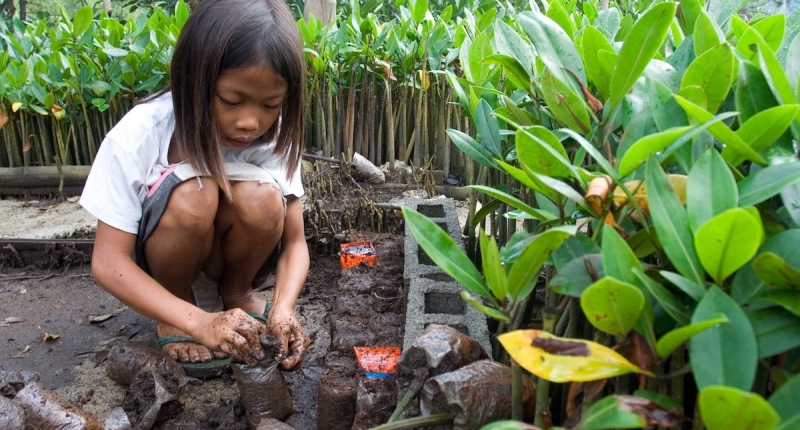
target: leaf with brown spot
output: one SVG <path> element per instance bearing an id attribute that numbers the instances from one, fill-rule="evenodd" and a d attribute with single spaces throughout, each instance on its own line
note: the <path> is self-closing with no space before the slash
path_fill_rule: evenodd
<path id="1" fill-rule="evenodd" d="M 629 349 L 629 358 L 632 363 L 643 369 L 650 370 L 655 363 L 657 358 L 656 354 L 648 344 L 644 337 L 637 331 L 631 331 L 628 335 L 627 341 Z M 644 389 L 646 382 L 646 376 L 639 374 L 639 388 Z"/>
<path id="2" fill-rule="evenodd" d="M 620 403 L 619 408 L 621 411 L 633 413 L 639 415 L 645 422 L 645 426 L 675 427 L 683 421 L 683 415 L 679 412 L 675 410 L 667 410 L 651 400 L 627 395 L 620 395 L 615 397 L 617 397 Z"/>
<path id="3" fill-rule="evenodd" d="M 532 346 L 543 349 L 545 352 L 556 355 L 563 355 L 584 357 L 589 355 L 589 349 L 586 344 L 578 342 L 564 341 L 556 339 L 537 337 L 532 341 Z"/>

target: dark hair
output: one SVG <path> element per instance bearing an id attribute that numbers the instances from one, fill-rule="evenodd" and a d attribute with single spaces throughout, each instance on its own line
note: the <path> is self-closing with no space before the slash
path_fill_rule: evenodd
<path id="1" fill-rule="evenodd" d="M 220 149 L 218 127 L 213 109 L 218 78 L 223 71 L 265 64 L 286 81 L 287 91 L 279 117 L 263 137 L 266 142 L 276 141 L 275 151 L 288 166 L 287 180 L 293 175 L 298 165 L 303 145 L 305 69 L 302 45 L 293 15 L 283 0 L 203 0 L 192 12 L 179 37 L 170 65 L 170 83 L 175 115 L 174 141 L 182 158 L 188 161 L 198 170 L 214 179 L 230 200 L 231 193 Z"/>

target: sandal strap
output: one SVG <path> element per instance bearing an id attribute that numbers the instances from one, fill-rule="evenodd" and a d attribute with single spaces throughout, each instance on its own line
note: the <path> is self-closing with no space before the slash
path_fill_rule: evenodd
<path id="1" fill-rule="evenodd" d="M 264 309 L 263 314 L 258 314 L 255 312 L 247 312 L 247 314 L 256 319 L 260 321 L 265 323 L 267 322 L 272 305 L 272 302 L 268 300 L 265 305 Z"/>
<path id="2" fill-rule="evenodd" d="M 160 348 L 166 345 L 171 343 L 186 342 L 190 342 L 198 344 L 201 343 L 192 337 L 188 336 L 167 336 L 156 339 L 157 344 Z"/>

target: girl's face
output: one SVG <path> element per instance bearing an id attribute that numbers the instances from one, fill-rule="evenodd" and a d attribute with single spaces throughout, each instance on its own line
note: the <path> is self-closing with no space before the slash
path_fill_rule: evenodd
<path id="1" fill-rule="evenodd" d="M 283 102 L 287 92 L 287 85 L 284 79 L 267 66 L 259 64 L 237 69 L 226 70 L 221 73 L 217 81 L 214 105 L 216 118 L 221 134 L 221 142 L 223 146 L 234 148 L 245 148 L 254 140 L 265 134 L 273 125 L 280 115 Z"/>

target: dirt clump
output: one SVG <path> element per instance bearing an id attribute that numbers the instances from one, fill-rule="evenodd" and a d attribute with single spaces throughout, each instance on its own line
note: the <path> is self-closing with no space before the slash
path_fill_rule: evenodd
<path id="1" fill-rule="evenodd" d="M 126 386 L 130 385 L 142 369 L 146 367 L 152 367 L 163 377 L 170 379 L 181 379 L 186 377 L 185 371 L 178 363 L 162 352 L 138 342 L 123 342 L 113 346 L 110 351 L 105 363 L 106 372 L 111 380 Z"/>
<path id="2" fill-rule="evenodd" d="M 184 408 L 179 399 L 180 393 L 179 381 L 175 378 L 163 377 L 154 367 L 144 367 L 136 376 L 128 387 L 122 405 L 132 425 L 136 428 L 149 429 L 181 414 Z"/>

